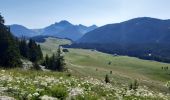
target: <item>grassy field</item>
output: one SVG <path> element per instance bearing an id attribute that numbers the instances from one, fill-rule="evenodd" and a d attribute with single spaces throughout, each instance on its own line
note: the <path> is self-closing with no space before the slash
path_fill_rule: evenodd
<path id="1" fill-rule="evenodd" d="M 109 74 L 109 75 L 113 82 L 118 83 L 116 84 L 123 83 L 127 84 L 136 79 L 140 82 L 141 85 L 147 85 L 148 87 L 162 91 L 168 91 L 166 87 L 164 86 L 169 79 L 170 81 L 170 71 L 168 70 L 169 71 L 162 70 L 162 67 L 165 66 L 170 66 L 170 64 L 163 63 L 152 61 L 142 60 L 137 58 L 125 56 L 115 56 L 99 52 L 95 51 L 79 49 L 69 49 L 70 53 L 66 53 L 66 59 L 68 68 L 69 68 L 76 72 L 77 75 L 90 76 L 92 76 L 96 78 L 103 79 L 106 74 Z M 111 62 L 111 64 L 110 65 L 107 63 Z M 110 74 L 110 70 L 111 72 L 112 70 L 112 74 Z M 97 72 L 96 70 L 97 68 Z"/>
<path id="2" fill-rule="evenodd" d="M 96 51 L 80 49 L 69 49 L 69 52 L 65 54 L 66 64 L 67 62 L 67 67 L 72 70 L 72 74 L 79 76 L 90 76 L 98 79 L 102 79 L 103 80 L 106 74 L 109 74 L 109 76 L 113 83 L 117 84 L 121 83 L 128 84 L 136 79 L 139 81 L 140 85 L 145 85 L 149 87 L 151 89 L 156 91 L 156 90 L 164 92 L 169 92 L 169 91 L 165 86 L 166 82 L 170 80 L 170 70 L 162 70 L 162 67 L 169 66 L 170 68 L 170 64 L 153 61 L 143 60 L 134 57 L 122 56 L 114 56 L 109 54 L 103 53 Z M 71 43 L 70 42 L 63 40 L 62 42 L 55 39 L 48 39 L 47 42 L 42 44 L 42 47 L 47 49 L 43 49 L 45 54 L 48 52 L 48 54 L 50 54 L 52 49 L 53 51 L 57 50 L 56 49 L 54 45 L 69 43 Z M 112 74 L 110 74 L 110 71 L 112 71 Z M 107 63 L 111 62 L 111 64 Z"/>
<path id="3" fill-rule="evenodd" d="M 115 56 L 108 54 L 92 50 L 78 49 L 69 49 L 68 48 L 69 52 L 65 53 L 66 67 L 70 70 L 65 72 L 47 71 L 25 70 L 20 68 L 12 69 L 0 69 L 0 99 L 5 100 L 67 100 L 170 100 L 170 90 L 168 90 L 168 86 L 164 86 L 169 80 L 169 88 L 170 86 L 170 70 L 162 70 L 162 67 L 166 66 L 170 66 L 170 64 L 152 61 L 142 60 L 137 58 L 125 56 Z M 55 52 L 58 46 L 62 44 L 70 43 L 70 41 L 62 39 L 58 40 L 53 38 L 48 38 L 46 42 L 41 44 L 44 54 L 48 54 L 50 55 Z M 107 84 L 104 80 L 107 73 L 111 82 Z M 132 84 L 132 88 L 128 85 L 136 80 L 138 84 L 139 82 L 139 86 Z M 112 71 L 112 73 L 109 72 Z"/>
<path id="4" fill-rule="evenodd" d="M 58 46 L 64 44 L 62 45 L 67 44 L 71 44 L 71 41 L 70 40 L 62 39 L 58 39 L 50 37 L 48 39 L 47 38 L 45 43 L 39 43 L 41 46 L 44 56 L 47 54 L 52 55 L 50 54 L 55 53 L 58 47 Z"/>

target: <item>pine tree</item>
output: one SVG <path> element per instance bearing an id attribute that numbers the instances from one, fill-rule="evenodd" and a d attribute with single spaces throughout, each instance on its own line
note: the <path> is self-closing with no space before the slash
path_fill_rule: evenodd
<path id="1" fill-rule="evenodd" d="M 33 62 L 36 62 L 42 59 L 43 57 L 43 55 L 40 45 L 37 45 L 35 41 L 31 39 L 30 39 L 28 44 L 29 52 L 29 60 Z"/>
<path id="2" fill-rule="evenodd" d="M 46 67 L 48 69 L 50 69 L 56 71 L 64 71 L 66 69 L 65 66 L 65 60 L 63 55 L 62 52 L 61 48 L 58 48 L 57 53 L 52 55 L 53 56 L 49 58 L 47 54 L 43 63 Z"/>
<path id="3" fill-rule="evenodd" d="M 48 55 L 46 55 L 45 60 L 43 65 L 47 68 L 45 69 L 49 69 L 49 66 L 50 60 Z"/>
<path id="4" fill-rule="evenodd" d="M 21 55 L 26 58 L 29 58 L 29 48 L 26 42 L 25 38 L 21 39 L 21 41 L 19 43 L 19 47 Z"/>
<path id="5" fill-rule="evenodd" d="M 4 24 L 5 23 L 4 19 L 1 15 L 1 12 L 0 15 L 0 24 Z"/>
<path id="6" fill-rule="evenodd" d="M 42 59 L 43 57 L 43 55 L 40 45 L 37 46 L 38 56 L 38 60 Z"/>
<path id="7" fill-rule="evenodd" d="M 58 68 L 58 71 L 64 71 L 65 69 L 65 64 L 66 66 L 64 56 L 61 48 L 59 47 L 57 51 L 57 55 L 58 59 L 57 60 L 58 64 L 57 68 L 58 66 L 57 70 Z"/>
<path id="8" fill-rule="evenodd" d="M 5 68 L 9 67 L 7 68 L 13 67 L 17 67 L 21 66 L 22 62 L 21 64 L 20 57 L 20 53 L 18 47 L 18 43 L 15 41 L 17 41 L 13 36 L 10 31 L 9 28 L 4 25 L 4 20 L 2 16 L 0 14 L 0 66 L 7 67 Z"/>

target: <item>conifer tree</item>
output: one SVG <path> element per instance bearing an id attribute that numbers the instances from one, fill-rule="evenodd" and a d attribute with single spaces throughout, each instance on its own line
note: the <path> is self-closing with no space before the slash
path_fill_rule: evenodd
<path id="1" fill-rule="evenodd" d="M 36 62 L 42 59 L 43 57 L 42 51 L 40 45 L 37 45 L 35 41 L 31 39 L 30 39 L 28 44 L 29 50 L 29 60 L 33 62 Z"/>
<path id="2" fill-rule="evenodd" d="M 58 64 L 57 68 L 58 67 L 57 69 L 60 71 L 64 71 L 65 69 L 65 61 L 64 56 L 62 50 L 63 49 L 59 47 L 57 51 L 57 55 L 58 59 L 57 60 Z"/>
<path id="3" fill-rule="evenodd" d="M 53 56 L 49 58 L 47 54 L 43 63 L 46 67 L 48 69 L 54 70 L 57 71 L 64 71 L 65 69 L 65 63 L 64 54 L 63 56 L 61 48 L 58 48 L 57 53 L 52 55 Z"/>
<path id="4" fill-rule="evenodd" d="M 0 24 L 4 24 L 5 23 L 4 19 L 1 15 L 1 12 L 0 15 Z"/>
<path id="5" fill-rule="evenodd" d="M 39 60 L 43 58 L 43 54 L 40 46 L 39 44 L 37 47 L 38 52 L 38 56 L 39 58 L 38 57 Z"/>
<path id="6" fill-rule="evenodd" d="M 44 64 L 43 64 L 47 70 L 48 68 L 49 70 L 49 65 L 50 61 L 49 57 L 46 53 Z"/>
<path id="7" fill-rule="evenodd" d="M 19 47 L 21 55 L 26 58 L 29 58 L 29 49 L 27 44 L 25 38 L 21 39 L 21 41 L 19 43 Z"/>
<path id="8" fill-rule="evenodd" d="M 4 25 L 4 20 L 2 16 L 0 14 L 0 66 L 7 67 L 5 68 L 17 67 L 21 66 L 20 55 L 20 53 L 18 47 L 18 43 L 15 41 L 17 41 L 13 36 L 10 31 L 9 28 Z"/>

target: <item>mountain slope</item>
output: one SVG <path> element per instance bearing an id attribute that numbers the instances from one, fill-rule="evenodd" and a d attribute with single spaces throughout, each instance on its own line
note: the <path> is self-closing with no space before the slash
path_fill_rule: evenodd
<path id="1" fill-rule="evenodd" d="M 14 36 L 20 37 L 25 36 L 26 37 L 30 37 L 38 35 L 40 35 L 36 32 L 32 31 L 32 30 L 25 27 L 21 25 L 13 24 L 14 25 L 10 25 L 10 29 Z"/>
<path id="2" fill-rule="evenodd" d="M 143 17 L 141 18 L 137 18 L 120 23 L 113 24 L 109 24 L 98 28 L 85 34 L 82 38 L 75 43 L 71 45 L 72 46 L 71 47 L 82 48 L 90 48 L 99 50 L 105 52 L 115 54 L 126 55 L 138 57 L 140 58 L 154 60 L 166 62 L 170 62 L 170 20 L 162 20 L 153 18 Z M 69 47 L 70 47 L 70 46 L 66 46 Z"/>
<path id="3" fill-rule="evenodd" d="M 125 22 L 114 24 L 105 25 L 105 26 L 99 28 L 88 33 L 79 40 L 78 42 L 83 43 L 118 43 L 122 44 L 126 43 L 161 43 L 168 42 L 170 39 L 170 20 L 162 20 L 150 18 L 145 17 L 143 18 L 138 18 L 130 20 Z"/>
<path id="4" fill-rule="evenodd" d="M 69 21 L 62 20 L 64 21 L 60 21 L 59 23 L 56 23 L 44 28 L 44 32 L 43 30 L 42 35 L 53 36 L 63 38 L 68 38 L 74 40 L 74 41 L 79 39 L 86 33 L 97 28 L 98 27 L 94 25 L 89 27 L 82 25 L 74 25 L 68 22 Z"/>

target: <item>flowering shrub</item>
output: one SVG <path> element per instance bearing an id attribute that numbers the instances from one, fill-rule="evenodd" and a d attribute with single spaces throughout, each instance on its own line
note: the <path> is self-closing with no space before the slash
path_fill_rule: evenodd
<path id="1" fill-rule="evenodd" d="M 138 88 L 129 90 L 129 87 L 125 85 L 116 86 L 112 84 L 108 83 L 106 84 L 104 81 L 96 79 L 90 77 L 78 78 L 73 76 L 69 77 L 66 75 L 68 74 L 53 72 L 29 71 L 13 70 L 1 70 L 0 73 L 0 95 L 5 96 L 13 97 L 18 100 L 35 100 L 39 99 L 44 100 L 53 100 L 62 99 L 71 100 L 69 99 L 76 100 L 96 100 L 100 99 L 121 100 L 123 99 L 128 100 L 158 100 L 167 100 L 170 98 L 169 95 L 167 95 L 149 90 L 147 87 L 138 86 Z"/>

